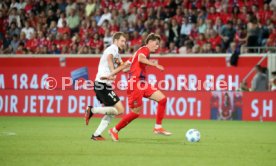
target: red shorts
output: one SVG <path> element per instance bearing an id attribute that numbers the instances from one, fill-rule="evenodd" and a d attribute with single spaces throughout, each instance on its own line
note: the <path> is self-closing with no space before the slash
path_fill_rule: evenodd
<path id="1" fill-rule="evenodd" d="M 156 91 L 157 91 L 157 88 L 156 88 L 152 85 L 146 82 L 147 83 L 139 83 L 135 84 L 135 82 L 131 87 L 129 82 L 128 84 L 128 88 L 127 93 L 128 98 L 129 108 L 136 108 L 142 106 L 143 102 L 142 101 L 143 97 L 148 98 Z"/>

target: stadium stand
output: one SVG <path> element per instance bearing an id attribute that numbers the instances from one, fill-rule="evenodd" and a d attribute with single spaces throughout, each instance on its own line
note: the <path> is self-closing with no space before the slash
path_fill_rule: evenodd
<path id="1" fill-rule="evenodd" d="M 162 54 L 217 53 L 238 53 L 255 52 L 254 49 L 249 50 L 245 47 L 271 47 L 276 46 L 276 6 L 274 1 L 268 0 L 132 0 L 134 1 L 126 0 L 4 0 L 0 2 L 0 54 L 96 54 L 101 53 L 106 46 L 110 45 L 112 34 L 117 31 L 121 31 L 127 33 L 129 37 L 127 48 L 124 53 L 132 53 L 142 44 L 145 37 L 148 33 L 153 32 L 159 34 L 162 38 L 161 46 L 158 53 Z"/>

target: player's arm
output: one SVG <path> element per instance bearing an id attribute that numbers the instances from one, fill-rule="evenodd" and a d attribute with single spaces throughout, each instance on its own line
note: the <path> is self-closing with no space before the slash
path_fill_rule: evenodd
<path id="1" fill-rule="evenodd" d="M 129 70 L 131 63 L 130 61 L 125 61 L 127 62 L 122 62 L 120 66 L 116 68 L 113 72 L 111 72 L 110 76 L 114 76 L 115 75 L 121 71 L 124 71 L 125 72 Z"/>
<path id="2" fill-rule="evenodd" d="M 114 70 L 114 66 L 112 62 L 113 70 L 111 70 L 111 72 L 109 76 L 104 76 L 100 78 L 103 80 L 105 79 L 112 80 L 114 79 L 114 75 L 115 75 L 121 71 L 126 69 L 130 67 L 131 62 L 130 61 L 126 61 L 125 63 L 123 62 L 120 66 L 115 69 Z M 108 59 L 108 63 L 109 65 L 109 61 Z"/>
<path id="3" fill-rule="evenodd" d="M 124 68 L 121 70 L 124 72 L 128 72 L 130 69 L 131 64 L 131 60 L 128 60 L 124 62 L 123 62 L 121 59 L 120 66 L 124 65 L 126 64 L 125 63 L 129 63 L 125 65 L 127 65 L 129 66 Z"/>
<path id="4" fill-rule="evenodd" d="M 111 72 L 114 70 L 113 57 L 113 56 L 114 55 L 110 54 L 107 56 L 108 66 Z"/>
<path id="5" fill-rule="evenodd" d="M 141 63 L 151 66 L 155 67 L 160 70 L 163 71 L 164 69 L 165 68 L 157 63 L 152 62 L 148 60 L 146 56 L 144 54 L 140 53 L 138 56 L 138 61 Z"/>

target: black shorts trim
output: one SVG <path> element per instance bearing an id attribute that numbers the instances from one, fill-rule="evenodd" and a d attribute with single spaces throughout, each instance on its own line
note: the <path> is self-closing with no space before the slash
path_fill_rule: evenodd
<path id="1" fill-rule="evenodd" d="M 105 83 L 95 81 L 94 84 L 94 90 L 96 94 L 97 99 L 103 104 L 106 106 L 114 106 L 117 102 L 121 101 L 120 100 L 116 93 L 113 91 L 112 86 L 108 85 Z"/>

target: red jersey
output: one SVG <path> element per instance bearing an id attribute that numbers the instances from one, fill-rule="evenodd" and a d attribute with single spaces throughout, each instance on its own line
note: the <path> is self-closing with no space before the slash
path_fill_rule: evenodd
<path id="1" fill-rule="evenodd" d="M 138 55 L 141 54 L 141 53 L 145 55 L 148 60 L 150 57 L 150 51 L 148 47 L 144 46 L 142 47 L 140 47 L 135 53 L 131 60 L 131 65 L 129 73 L 129 79 L 140 80 L 145 80 L 146 78 L 146 64 L 143 64 L 138 61 Z"/>

